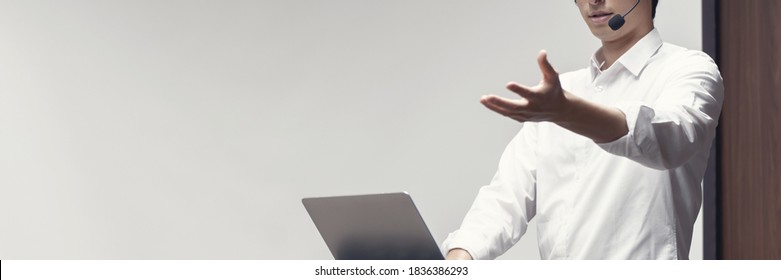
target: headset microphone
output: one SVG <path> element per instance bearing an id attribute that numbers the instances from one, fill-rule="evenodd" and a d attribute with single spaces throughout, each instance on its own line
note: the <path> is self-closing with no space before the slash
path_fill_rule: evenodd
<path id="1" fill-rule="evenodd" d="M 611 29 L 615 31 L 619 30 L 625 23 L 625 17 L 634 10 L 634 9 L 640 2 L 640 0 L 636 0 L 638 1 L 632 6 L 632 8 L 623 15 L 616 15 L 611 18 L 608 23 Z"/>

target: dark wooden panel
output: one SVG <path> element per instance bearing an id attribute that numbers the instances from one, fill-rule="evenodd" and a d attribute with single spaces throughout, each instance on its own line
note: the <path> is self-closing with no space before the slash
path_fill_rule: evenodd
<path id="1" fill-rule="evenodd" d="M 781 259 L 781 0 L 722 0 L 720 4 L 720 58 L 722 75 L 725 81 L 726 93 L 721 124 L 720 158 L 721 162 L 720 179 L 720 257 L 726 259 Z"/>
<path id="2" fill-rule="evenodd" d="M 712 145 L 708 165 L 703 182 L 703 219 L 702 223 L 703 227 L 703 258 L 706 260 L 713 260 L 718 259 L 719 237 L 718 223 L 719 225 L 718 204 L 718 170 L 719 154 L 718 149 L 720 136 L 719 138 L 718 134 Z M 709 55 L 719 64 L 718 41 L 719 36 L 718 21 L 718 4 L 717 0 L 702 0 L 702 34 L 703 38 L 702 45 L 703 51 Z"/>

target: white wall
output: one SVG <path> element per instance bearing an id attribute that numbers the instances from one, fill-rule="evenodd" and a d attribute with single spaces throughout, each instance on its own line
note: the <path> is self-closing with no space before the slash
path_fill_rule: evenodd
<path id="1" fill-rule="evenodd" d="M 546 48 L 559 72 L 585 67 L 598 42 L 588 32 L 571 1 L 321 0 L 234 1 L 48 1 L 0 1 L 0 255 L 2 259 L 330 259 L 330 254 L 300 203 L 301 197 L 401 191 L 410 191 L 438 242 L 458 226 L 480 186 L 489 182 L 504 146 L 517 131 L 518 125 L 483 108 L 477 101 L 485 93 L 504 93 L 503 86 L 510 79 L 531 85 L 540 79 L 534 58 L 539 49 Z M 700 49 L 700 0 L 661 1 L 657 25 L 668 42 Z M 535 228 L 503 259 L 537 259 Z M 696 233 L 691 257 L 701 258 L 701 233 Z"/>

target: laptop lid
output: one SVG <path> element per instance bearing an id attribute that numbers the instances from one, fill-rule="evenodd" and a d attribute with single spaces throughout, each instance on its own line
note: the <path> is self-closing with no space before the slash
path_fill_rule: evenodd
<path id="1" fill-rule="evenodd" d="M 332 254 L 336 260 L 443 260 L 443 256 L 436 242 L 424 222 L 408 193 L 397 193 L 309 198 L 302 199 L 303 204 Z"/>

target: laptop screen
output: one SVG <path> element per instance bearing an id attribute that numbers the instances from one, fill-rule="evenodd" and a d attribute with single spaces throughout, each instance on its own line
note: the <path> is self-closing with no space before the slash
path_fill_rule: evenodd
<path id="1" fill-rule="evenodd" d="M 385 194 L 308 198 L 301 200 L 321 235 L 335 259 L 340 260 L 440 260 L 444 259 L 439 248 L 414 204 L 409 194 L 405 193 L 391 193 Z"/>

